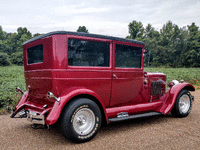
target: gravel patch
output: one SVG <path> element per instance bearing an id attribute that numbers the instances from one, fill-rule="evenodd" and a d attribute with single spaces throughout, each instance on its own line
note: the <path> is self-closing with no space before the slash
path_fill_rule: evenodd
<path id="1" fill-rule="evenodd" d="M 27 119 L 10 118 L 9 115 L 0 115 L 0 150 L 13 150 L 17 149 L 24 150 L 30 149 L 28 150 L 46 150 L 61 149 L 74 150 L 78 149 L 87 150 L 95 150 L 99 149 L 104 150 L 123 150 L 127 149 L 162 150 L 189 150 L 200 150 L 200 90 L 194 91 L 196 92 L 191 92 L 195 99 L 191 113 L 185 118 L 174 118 L 170 115 L 163 117 L 154 117 L 138 119 L 131 120 L 123 122 L 113 123 L 101 128 L 100 131 L 94 139 L 86 143 L 80 144 L 75 144 L 69 141 L 63 137 L 59 129 L 60 128 L 40 129 L 31 129 L 31 123 L 26 120 Z"/>

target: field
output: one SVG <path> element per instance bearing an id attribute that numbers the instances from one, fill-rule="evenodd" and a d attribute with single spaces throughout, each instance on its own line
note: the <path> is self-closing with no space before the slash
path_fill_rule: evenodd
<path id="1" fill-rule="evenodd" d="M 24 77 L 24 70 L 23 66 L 10 66 L 6 67 L 0 67 L 0 108 L 4 107 L 4 112 L 5 110 L 5 106 L 8 105 L 14 106 L 17 102 L 20 97 L 20 94 L 16 94 L 15 89 L 16 87 L 20 87 L 21 89 L 25 91 L 26 89 Z M 192 84 L 197 88 L 195 89 L 200 89 L 200 68 L 166 68 L 162 67 L 164 68 L 144 68 L 144 71 L 153 72 L 162 72 L 166 74 L 167 78 L 167 82 L 168 84 L 171 80 L 176 79 L 180 80 L 183 79 L 183 80 Z M 0 115 L 2 112 L 2 108 L 0 111 Z"/>
<path id="2" fill-rule="evenodd" d="M 167 79 L 167 83 L 171 82 L 170 81 L 175 79 L 180 81 L 181 80 L 185 80 L 183 81 L 188 82 L 192 84 L 197 88 L 199 87 L 200 89 L 200 68 L 167 68 L 163 67 L 161 68 L 144 68 L 144 71 L 151 72 L 158 72 L 156 71 L 166 74 Z"/>
<path id="3" fill-rule="evenodd" d="M 20 95 L 15 92 L 15 88 L 18 87 L 19 87 L 23 90 L 27 89 L 26 88 L 25 86 L 24 73 L 24 67 L 22 66 L 9 66 L 7 67 L 0 67 L 0 108 L 7 105 L 15 105 L 18 100 L 20 97 Z M 0 115 L 2 112 L 3 111 L 5 111 L 5 109 L 0 111 Z"/>

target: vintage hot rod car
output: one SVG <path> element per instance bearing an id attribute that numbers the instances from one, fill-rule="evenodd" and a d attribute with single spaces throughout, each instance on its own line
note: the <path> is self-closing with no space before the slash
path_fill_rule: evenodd
<path id="1" fill-rule="evenodd" d="M 34 124 L 40 124 L 49 126 L 59 122 L 62 134 L 68 139 L 74 142 L 84 142 L 88 141 L 94 137 L 100 128 L 102 122 L 108 123 L 141 117 L 160 115 L 166 115 L 171 112 L 174 117 L 185 117 L 190 113 L 193 97 L 189 92 L 196 90 L 190 83 L 179 83 L 176 79 L 169 83 L 170 90 L 166 91 L 166 75 L 162 73 L 148 73 L 143 71 L 144 57 L 144 43 L 133 40 L 107 36 L 84 33 L 61 31 L 55 31 L 39 36 L 27 41 L 23 45 L 23 52 L 25 76 L 27 91 L 23 92 L 19 88 L 15 89 L 23 94 L 22 98 L 18 103 L 11 117 L 14 118 L 17 114 L 21 117 L 25 117 Z"/>

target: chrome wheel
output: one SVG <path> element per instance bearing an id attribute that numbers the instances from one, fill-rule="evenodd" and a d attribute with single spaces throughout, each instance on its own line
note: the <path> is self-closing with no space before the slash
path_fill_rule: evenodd
<path id="1" fill-rule="evenodd" d="M 61 121 L 60 126 L 62 133 L 68 140 L 78 143 L 82 143 L 90 140 L 95 137 L 101 126 L 101 121 L 102 115 L 101 117 L 101 112 L 97 104 L 93 101 L 89 99 L 85 98 L 79 98 L 72 101 L 70 101 L 63 111 Z"/>
<path id="2" fill-rule="evenodd" d="M 180 91 L 178 95 L 172 110 L 171 109 L 171 113 L 174 117 L 178 117 L 180 118 L 188 116 L 191 110 L 192 106 L 192 100 L 190 92 L 187 90 L 184 89 Z"/>
<path id="3" fill-rule="evenodd" d="M 179 111 L 184 114 L 185 113 L 187 113 L 190 108 L 190 104 L 191 106 L 190 102 L 190 98 L 187 94 L 183 94 L 180 98 L 179 103 Z"/>
<path id="4" fill-rule="evenodd" d="M 79 110 L 75 115 L 72 123 L 73 125 L 73 127 L 76 133 L 80 135 L 86 135 L 91 132 L 94 127 L 95 123 L 95 116 L 92 110 L 91 110 L 87 108 L 83 108 Z"/>

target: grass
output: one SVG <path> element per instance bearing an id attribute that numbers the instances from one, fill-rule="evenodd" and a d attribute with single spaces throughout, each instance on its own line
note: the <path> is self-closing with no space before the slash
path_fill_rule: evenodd
<path id="1" fill-rule="evenodd" d="M 9 66 L 7 67 L 0 67 L 0 108 L 4 107 L 8 105 L 15 107 L 14 105 L 17 103 L 21 96 L 20 95 L 20 94 L 15 92 L 15 88 L 18 87 L 19 87 L 23 90 L 25 90 L 26 89 L 24 75 L 24 67 L 22 66 Z"/>
<path id="2" fill-rule="evenodd" d="M 167 82 L 168 84 L 171 80 L 175 80 L 174 79 L 181 81 L 179 80 L 184 80 L 186 82 L 191 83 L 194 87 L 195 85 L 196 89 L 200 89 L 200 68 L 171 68 L 161 67 L 159 68 L 144 68 L 144 71 L 153 72 L 161 72 L 165 74 L 166 74 Z"/>
<path id="3" fill-rule="evenodd" d="M 6 67 L 0 67 L 0 114 L 1 114 L 5 113 L 6 109 L 4 108 L 8 105 L 14 108 L 21 96 L 19 92 L 18 95 L 15 91 L 15 87 L 20 87 L 24 92 L 26 89 L 24 75 L 24 67 L 22 66 L 10 66 Z M 181 79 L 194 85 L 196 89 L 200 89 L 200 68 L 169 68 L 162 67 L 158 68 L 144 68 L 144 71 L 153 72 L 162 72 L 166 74 L 167 78 L 167 82 L 168 84 L 171 80 L 176 79 L 181 80 Z"/>

